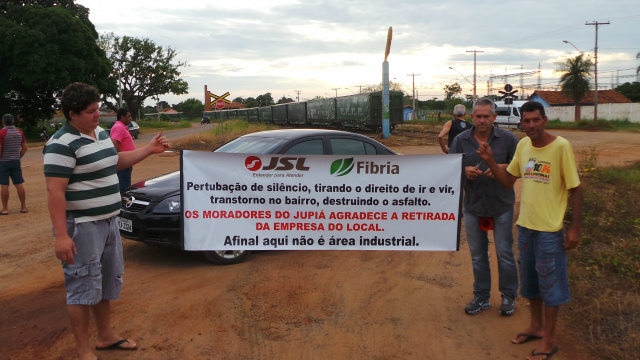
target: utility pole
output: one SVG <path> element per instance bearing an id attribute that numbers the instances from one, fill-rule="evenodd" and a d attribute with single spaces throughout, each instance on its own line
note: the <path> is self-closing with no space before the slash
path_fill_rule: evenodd
<path id="1" fill-rule="evenodd" d="M 337 99 L 337 90 L 341 88 L 333 88 L 331 89 L 336 91 L 335 92 L 336 96 L 335 96 Z"/>
<path id="2" fill-rule="evenodd" d="M 595 82 L 594 101 L 594 122 L 597 122 L 597 116 L 598 96 L 597 67 L 598 42 L 598 29 L 599 25 L 607 25 L 611 22 L 601 22 L 595 21 L 590 23 L 588 22 L 584 25 L 595 25 L 595 44 L 594 55 L 595 53 L 594 60 L 594 78 Z"/>
<path id="3" fill-rule="evenodd" d="M 364 85 L 354 85 L 355 87 L 359 87 L 359 94 L 362 93 L 362 87 L 364 87 Z"/>
<path id="4" fill-rule="evenodd" d="M 296 91 L 297 97 L 297 102 L 299 102 L 299 96 L 301 92 L 301 90 L 294 90 L 295 93 Z"/>
<path id="5" fill-rule="evenodd" d="M 413 92 L 412 96 L 413 100 L 412 111 L 413 109 L 412 116 L 412 120 L 414 120 L 416 119 L 415 110 L 415 93 L 416 95 L 415 88 L 415 76 L 420 76 L 420 74 L 409 74 L 406 76 L 412 76 L 413 80 L 413 87 L 412 92 Z"/>
<path id="6" fill-rule="evenodd" d="M 477 75 L 476 68 L 476 57 L 477 53 L 483 53 L 483 51 L 479 51 L 474 49 L 475 50 L 470 51 L 470 50 L 465 51 L 468 53 L 473 52 L 474 54 L 474 72 L 473 91 L 473 100 L 474 102 L 477 100 L 476 91 L 476 87 L 477 81 L 476 83 L 477 78 L 476 73 Z"/>

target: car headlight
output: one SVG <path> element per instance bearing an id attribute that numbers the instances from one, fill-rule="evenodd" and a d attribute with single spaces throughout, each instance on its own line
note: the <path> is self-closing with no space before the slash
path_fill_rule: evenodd
<path id="1" fill-rule="evenodd" d="M 176 195 L 171 197 L 170 197 L 163 200 L 157 205 L 153 211 L 153 213 L 180 213 L 180 195 Z"/>

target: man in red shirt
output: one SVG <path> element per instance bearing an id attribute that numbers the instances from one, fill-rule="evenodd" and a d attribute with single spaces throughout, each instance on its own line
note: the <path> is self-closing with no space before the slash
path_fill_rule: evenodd
<path id="1" fill-rule="evenodd" d="M 21 165 L 20 159 L 23 157 L 27 150 L 26 140 L 22 132 L 14 127 L 14 117 L 10 114 L 5 114 L 2 119 L 3 128 L 0 132 L 0 180 L 2 205 L 3 209 L 0 215 L 8 215 L 9 183 L 9 177 L 16 188 L 21 204 L 21 213 L 28 212 L 25 201 L 25 191 L 23 186 L 24 180 L 22 176 Z"/>
<path id="2" fill-rule="evenodd" d="M 135 145 L 128 129 L 128 125 L 132 122 L 132 118 L 131 114 L 126 108 L 122 108 L 117 111 L 117 119 L 110 132 L 110 136 L 115 148 L 118 152 L 131 151 L 136 149 Z M 131 184 L 132 167 L 116 171 L 119 181 L 120 194 L 122 194 Z"/>

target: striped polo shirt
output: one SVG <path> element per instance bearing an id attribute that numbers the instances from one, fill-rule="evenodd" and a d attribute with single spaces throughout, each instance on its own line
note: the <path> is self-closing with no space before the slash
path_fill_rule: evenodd
<path id="1" fill-rule="evenodd" d="M 7 162 L 9 161 L 20 160 L 20 155 L 22 144 L 26 142 L 24 135 L 21 131 L 17 129 L 13 126 L 6 126 L 0 130 L 0 147 L 2 150 L 2 156 L 0 157 L 0 161 Z"/>
<path id="2" fill-rule="evenodd" d="M 77 223 L 87 222 L 109 218 L 119 214 L 121 200 L 117 175 L 117 167 L 118 155 L 109 136 L 101 127 L 97 127 L 94 131 L 96 139 L 81 133 L 67 122 L 44 146 L 44 171 L 45 177 L 60 177 L 69 179 L 65 195 L 67 217 L 72 216 Z"/>

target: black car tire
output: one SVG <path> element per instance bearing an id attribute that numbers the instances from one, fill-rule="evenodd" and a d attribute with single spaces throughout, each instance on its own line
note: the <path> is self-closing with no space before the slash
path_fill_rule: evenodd
<path id="1" fill-rule="evenodd" d="M 229 265 L 238 263 L 243 262 L 245 258 L 250 252 L 249 250 L 230 250 L 226 251 L 203 251 L 202 253 L 205 258 L 210 261 L 217 264 L 224 265 Z"/>

